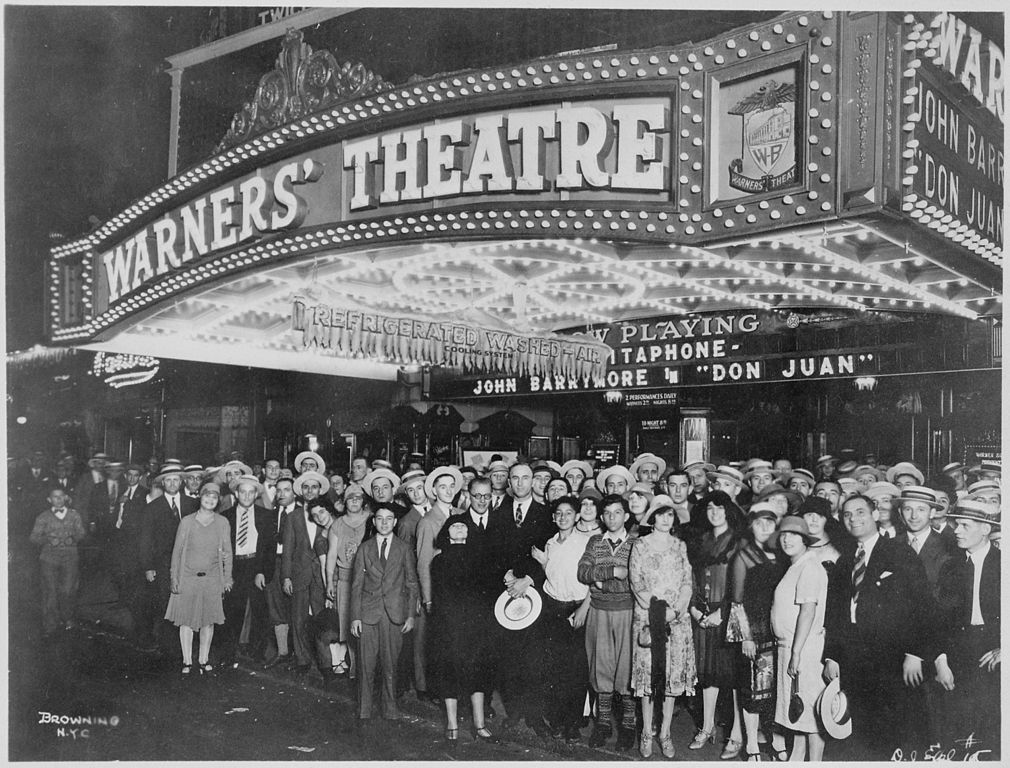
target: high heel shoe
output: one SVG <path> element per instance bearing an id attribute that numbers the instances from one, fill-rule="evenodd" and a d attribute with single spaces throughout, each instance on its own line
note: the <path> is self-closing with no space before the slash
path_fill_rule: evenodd
<path id="1" fill-rule="evenodd" d="M 714 743 L 714 733 L 700 728 L 687 748 L 694 750 L 700 749 L 705 746 L 706 743 Z"/>
<path id="2" fill-rule="evenodd" d="M 491 743 L 498 743 L 499 739 L 488 730 L 486 726 L 479 727 L 471 727 L 471 733 L 475 741 L 485 741 Z"/>
<path id="3" fill-rule="evenodd" d="M 182 676 L 189 676 L 191 672 L 191 665 L 183 664 L 181 671 Z"/>
<path id="4" fill-rule="evenodd" d="M 198 666 L 199 672 L 202 675 L 212 675 L 214 667 L 209 663 L 203 663 Z"/>
<path id="5" fill-rule="evenodd" d="M 458 735 L 459 731 L 458 727 L 456 728 L 446 728 L 445 732 L 446 740 L 450 742 L 454 743 L 458 741 Z"/>

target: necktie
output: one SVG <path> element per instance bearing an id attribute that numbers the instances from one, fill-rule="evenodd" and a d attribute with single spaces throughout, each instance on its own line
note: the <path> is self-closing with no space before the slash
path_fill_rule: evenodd
<path id="1" fill-rule="evenodd" d="M 493 509 L 497 510 L 504 496 L 496 496 L 493 498 L 492 505 Z"/>
<path id="2" fill-rule="evenodd" d="M 248 533 L 248 511 L 245 509 L 241 509 L 241 517 L 238 529 L 237 540 L 238 549 L 244 547 Z"/>
<path id="3" fill-rule="evenodd" d="M 865 574 L 866 564 L 866 560 L 865 551 L 861 543 L 857 548 L 852 575 L 853 595 L 853 600 L 857 602 L 861 585 Z"/>
<path id="4" fill-rule="evenodd" d="M 179 510 L 173 496 L 170 500 L 170 506 L 173 513 L 177 518 L 180 517 Z"/>
<path id="5" fill-rule="evenodd" d="M 612 553 L 616 552 L 616 551 L 623 542 L 623 540 L 618 540 L 608 539 L 612 550 Z"/>
<path id="6" fill-rule="evenodd" d="M 917 536 L 913 536 L 910 543 L 913 549 L 917 554 L 920 552 L 921 544 L 921 539 Z"/>
<path id="7" fill-rule="evenodd" d="M 380 557 L 383 562 L 386 562 L 387 558 L 388 544 L 389 541 L 388 538 L 384 538 L 381 545 L 380 552 Z"/>
<path id="8" fill-rule="evenodd" d="M 515 522 L 517 527 L 522 525 L 524 515 L 522 505 L 517 505 L 515 513 Z"/>
<path id="9" fill-rule="evenodd" d="M 482 514 L 481 516 L 480 514 L 479 526 L 481 530 L 485 530 L 485 518 L 486 516 Z"/>

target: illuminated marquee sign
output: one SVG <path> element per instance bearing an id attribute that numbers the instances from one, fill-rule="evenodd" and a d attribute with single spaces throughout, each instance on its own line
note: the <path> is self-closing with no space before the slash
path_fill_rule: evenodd
<path id="1" fill-rule="evenodd" d="M 452 365 L 468 370 L 488 372 L 495 371 L 524 375 L 573 378 L 598 378 L 604 375 L 609 349 L 601 342 L 569 336 L 529 336 L 502 330 L 479 328 L 458 320 L 395 316 L 313 302 L 297 296 L 293 304 L 292 329 L 301 332 L 301 349 L 314 349 L 346 357 L 366 355 L 403 364 L 427 364 Z"/>
<path id="2" fill-rule="evenodd" d="M 636 394 L 653 390 L 673 394 L 678 386 L 720 385 L 747 382 L 778 382 L 868 376 L 924 370 L 943 370 L 957 354 L 944 346 L 948 336 L 955 347 L 963 331 L 935 317 L 927 323 L 924 319 L 877 313 L 871 316 L 844 312 L 793 312 L 757 311 L 667 318 L 618 323 L 595 329 L 593 334 L 611 349 L 610 363 L 604 376 L 569 377 L 558 375 L 459 377 L 448 371 L 433 370 L 431 396 L 440 399 L 626 390 Z M 901 323 L 901 335 L 877 335 L 876 328 Z"/>
<path id="3" fill-rule="evenodd" d="M 264 233 L 298 227 L 307 213 L 304 199 L 294 193 L 294 187 L 316 181 L 322 173 L 322 166 L 311 159 L 284 164 L 269 180 L 258 174 L 232 185 L 218 189 L 156 220 L 128 239 L 100 256 L 107 282 L 110 303 L 156 277 L 163 275 L 213 251 L 225 249 Z"/>
<path id="4" fill-rule="evenodd" d="M 903 210 L 920 223 L 990 259 L 997 258 L 1003 247 L 1004 119 L 1005 74 L 1003 53 L 997 45 L 960 19 L 946 12 L 935 15 L 928 23 L 929 31 L 919 30 L 926 24 L 913 25 L 904 49 L 916 51 L 905 76 L 914 73 L 914 86 L 906 94 L 906 130 L 912 131 L 905 145 Z"/>
<path id="5" fill-rule="evenodd" d="M 127 386 L 145 383 L 153 379 L 160 369 L 160 363 L 158 359 L 148 356 L 125 354 L 109 354 L 100 352 L 95 355 L 92 365 L 91 374 L 101 379 L 109 386 L 117 389 Z"/>

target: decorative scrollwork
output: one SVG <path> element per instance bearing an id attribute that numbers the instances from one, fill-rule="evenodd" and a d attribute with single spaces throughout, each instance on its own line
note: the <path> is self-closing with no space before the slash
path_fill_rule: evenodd
<path id="1" fill-rule="evenodd" d="M 330 51 L 315 51 L 303 41 L 303 32 L 290 28 L 285 36 L 274 70 L 261 77 L 254 99 L 233 116 L 229 130 L 214 151 L 218 153 L 293 120 L 329 108 L 334 104 L 391 89 L 392 85 L 360 63 L 345 62 L 341 66 Z"/>

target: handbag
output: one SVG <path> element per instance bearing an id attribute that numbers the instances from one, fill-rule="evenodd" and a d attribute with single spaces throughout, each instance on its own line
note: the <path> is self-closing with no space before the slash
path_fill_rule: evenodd
<path id="1" fill-rule="evenodd" d="M 804 703 L 799 694 L 799 671 L 792 679 L 791 690 L 791 695 L 788 710 L 788 717 L 790 721 L 794 723 L 798 721 L 803 714 L 804 710 Z"/>

